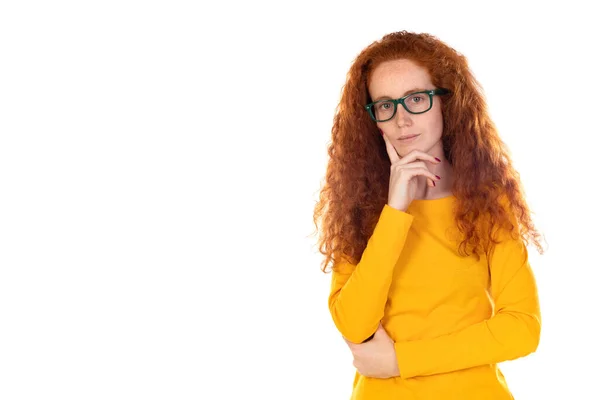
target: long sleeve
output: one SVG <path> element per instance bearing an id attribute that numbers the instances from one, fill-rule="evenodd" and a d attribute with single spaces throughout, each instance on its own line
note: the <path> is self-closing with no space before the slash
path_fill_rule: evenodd
<path id="1" fill-rule="evenodd" d="M 346 262 L 335 266 L 332 274 L 331 289 L 328 301 L 330 313 L 336 326 L 342 335 L 348 340 L 355 343 L 361 343 L 375 332 L 383 316 L 395 265 L 402 250 L 414 216 L 393 208 L 386 204 L 382 210 L 380 217 L 358 264 L 354 265 Z"/>
<path id="2" fill-rule="evenodd" d="M 519 358 L 535 351 L 539 342 L 541 327 L 541 317 L 536 283 L 528 259 L 527 248 L 521 238 L 514 239 L 505 234 L 501 243 L 496 245 L 488 263 L 490 271 L 490 295 L 494 303 L 495 312 L 491 318 L 453 333 L 429 339 L 396 342 L 395 347 L 401 378 L 407 378 L 442 373 Z"/>

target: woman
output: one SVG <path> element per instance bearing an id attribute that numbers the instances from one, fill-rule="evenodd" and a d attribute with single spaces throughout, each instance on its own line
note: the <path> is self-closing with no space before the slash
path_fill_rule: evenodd
<path id="1" fill-rule="evenodd" d="M 431 35 L 400 32 L 388 34 L 362 51 L 352 64 L 334 120 L 326 178 L 314 216 L 315 225 L 322 222 L 319 250 L 324 255 L 323 272 L 332 263 L 332 280 L 329 307 L 334 323 L 353 353 L 356 370 L 352 400 L 391 399 L 509 399 L 513 398 L 496 363 L 521 357 L 535 351 L 540 339 L 541 321 L 536 283 L 528 261 L 527 245 L 532 240 L 541 254 L 540 235 L 534 228 L 517 172 L 513 169 L 508 153 L 488 113 L 484 98 L 464 56 Z"/>

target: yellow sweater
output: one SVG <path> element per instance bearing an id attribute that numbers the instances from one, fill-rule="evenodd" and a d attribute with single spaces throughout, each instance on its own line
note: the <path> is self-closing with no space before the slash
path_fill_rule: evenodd
<path id="1" fill-rule="evenodd" d="M 351 400 L 421 399 L 500 400 L 513 398 L 496 363 L 521 357 L 535 351 L 539 343 L 541 320 L 536 283 L 528 261 L 527 249 L 522 239 L 514 239 L 504 230 L 489 260 L 483 254 L 478 262 L 474 256 L 459 256 L 453 212 L 455 195 L 433 200 L 414 200 L 405 213 L 386 204 L 382 210 L 378 222 L 359 263 L 355 265 L 344 263 L 335 266 L 329 300 L 329 307 L 334 323 L 344 338 L 355 343 L 362 343 L 375 332 L 380 321 L 394 342 L 400 376 L 387 379 L 368 378 L 356 372 Z"/>

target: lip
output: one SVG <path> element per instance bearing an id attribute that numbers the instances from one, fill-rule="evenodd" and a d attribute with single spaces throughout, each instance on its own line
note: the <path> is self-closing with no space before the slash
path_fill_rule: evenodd
<path id="1" fill-rule="evenodd" d="M 420 134 L 415 134 L 417 135 L 410 135 L 402 137 L 399 137 L 397 140 L 404 143 L 407 142 L 411 141 L 420 136 Z"/>

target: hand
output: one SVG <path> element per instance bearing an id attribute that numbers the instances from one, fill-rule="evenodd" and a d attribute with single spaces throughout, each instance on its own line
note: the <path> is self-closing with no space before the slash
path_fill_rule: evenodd
<path id="1" fill-rule="evenodd" d="M 391 166 L 388 199 L 388 204 L 392 207 L 405 212 L 411 202 L 415 198 L 418 186 L 418 176 L 422 176 L 426 177 L 428 186 L 435 186 L 435 180 L 441 179 L 428 170 L 425 161 L 437 164 L 441 162 L 433 156 L 418 150 L 413 150 L 403 157 L 399 156 L 392 144 L 387 137 L 383 135 L 386 147 L 391 162 Z"/>
<path id="2" fill-rule="evenodd" d="M 353 364 L 360 374 L 367 377 L 378 378 L 384 379 L 393 377 L 400 376 L 400 373 L 397 361 L 394 343 L 383 327 L 380 323 L 373 339 L 365 343 L 357 344 L 350 342 L 344 338 L 353 354 L 354 358 Z"/>

